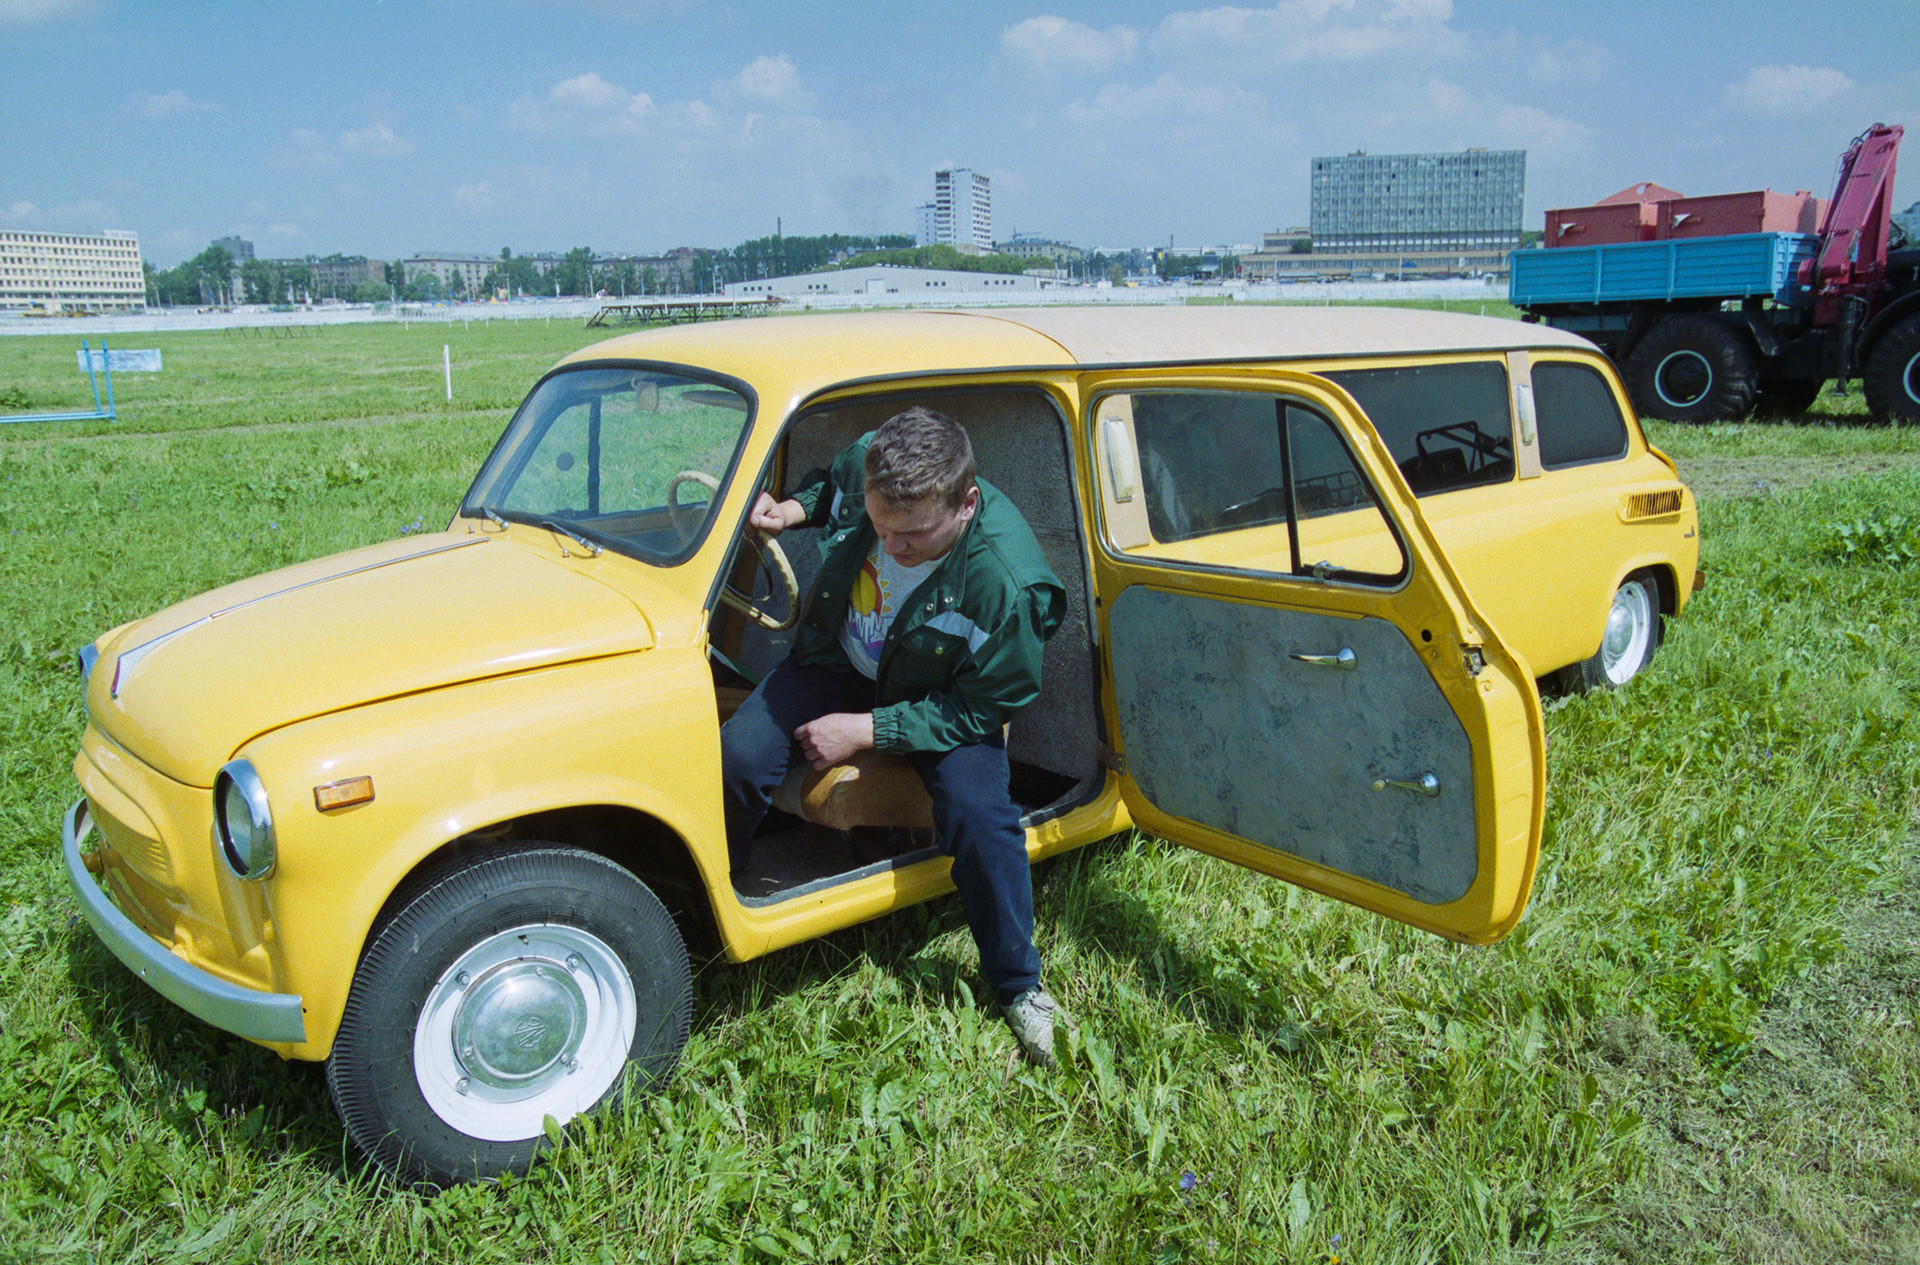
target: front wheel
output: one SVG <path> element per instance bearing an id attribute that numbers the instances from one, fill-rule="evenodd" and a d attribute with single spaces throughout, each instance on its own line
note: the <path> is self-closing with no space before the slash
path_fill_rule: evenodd
<path id="1" fill-rule="evenodd" d="M 1873 349 L 1863 376 L 1863 385 L 1869 412 L 1879 420 L 1920 424 L 1920 312 L 1908 317 L 1881 337 Z"/>
<path id="2" fill-rule="evenodd" d="M 1627 577 L 1616 591 L 1608 611 L 1599 648 L 1592 657 L 1560 670 L 1560 684 L 1567 693 L 1582 693 L 1626 685 L 1651 659 L 1662 640 L 1663 627 L 1658 582 L 1651 571 L 1638 571 Z"/>
<path id="3" fill-rule="evenodd" d="M 546 1144 L 545 1120 L 558 1124 L 617 1099 L 630 1063 L 643 1090 L 668 1077 L 687 1038 L 691 1017 L 690 963 L 679 932 L 657 897 L 629 872 L 598 856 L 574 849 L 528 845 L 468 861 L 424 888 L 378 929 L 356 972 L 327 1071 L 330 1093 L 352 1140 L 377 1167 L 401 1184 L 434 1187 L 525 1171 Z"/>

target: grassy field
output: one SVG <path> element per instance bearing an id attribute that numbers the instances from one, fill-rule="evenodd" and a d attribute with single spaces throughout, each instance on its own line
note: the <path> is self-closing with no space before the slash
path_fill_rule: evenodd
<path id="1" fill-rule="evenodd" d="M 0 429 L 0 1261 L 305 1261 L 1106 1260 L 1799 1262 L 1920 1260 L 1920 869 L 1913 850 L 1920 789 L 1919 431 L 1861 426 L 1857 398 L 1825 398 L 1803 423 L 1648 429 L 1703 492 L 1703 554 L 1711 579 L 1646 675 L 1621 694 L 1550 702 L 1549 830 L 1531 911 L 1515 935 L 1492 949 L 1459 948 L 1145 837 L 1120 838 L 1055 861 L 1037 876 L 1039 936 L 1054 987 L 1083 1025 L 1056 1071 L 1024 1068 L 978 983 L 958 905 L 949 899 L 750 964 L 701 969 L 694 1036 L 667 1092 L 570 1129 L 568 1145 L 527 1179 L 427 1199 L 381 1187 L 344 1142 L 319 1074 L 189 1020 L 116 964 L 77 920 L 57 864 L 57 819 L 75 793 L 70 767 L 82 721 L 70 650 L 110 625 L 237 576 L 444 522 L 519 395 L 552 359 L 596 336 L 575 326 L 340 328 L 297 339 L 201 334 L 121 339 L 166 350 L 163 375 L 121 379 L 122 422 Z M 42 408 L 78 405 L 70 338 L 0 339 L 0 386 Z M 441 343 L 453 348 L 455 402 L 441 398 Z"/>

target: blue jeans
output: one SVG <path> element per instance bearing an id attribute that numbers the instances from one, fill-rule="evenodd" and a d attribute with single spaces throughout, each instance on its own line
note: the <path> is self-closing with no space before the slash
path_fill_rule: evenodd
<path id="1" fill-rule="evenodd" d="M 930 794 L 941 850 L 953 858 L 952 876 L 980 956 L 983 975 L 1003 1005 L 1040 982 L 1040 960 L 1032 942 L 1033 912 L 1031 877 L 1024 832 L 1009 793 L 1010 768 L 1003 738 L 997 734 L 988 742 L 937 752 L 906 753 Z M 845 670 L 803 665 L 789 657 L 770 671 L 721 731 L 726 828 L 733 867 L 744 865 L 750 841 L 770 807 L 772 796 L 795 762 L 804 758 L 792 733 L 803 724 L 833 712 L 871 712 L 876 701 L 874 684 L 848 666 Z"/>

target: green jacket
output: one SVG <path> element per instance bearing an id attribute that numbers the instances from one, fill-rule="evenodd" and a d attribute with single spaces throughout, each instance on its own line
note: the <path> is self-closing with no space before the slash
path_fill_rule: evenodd
<path id="1" fill-rule="evenodd" d="M 1044 641 L 1059 628 L 1065 613 L 1065 594 L 1025 519 L 1006 496 L 981 479 L 979 506 L 952 549 L 899 609 L 882 648 L 877 673 L 878 704 L 873 712 L 876 746 L 882 752 L 942 751 L 987 740 L 1039 694 Z M 795 639 L 794 652 L 803 664 L 846 667 L 839 637 L 853 583 L 876 538 L 864 505 L 864 460 L 871 433 L 837 454 L 830 470 L 813 470 L 790 495 L 808 511 L 807 525 L 822 527 L 822 563 Z"/>

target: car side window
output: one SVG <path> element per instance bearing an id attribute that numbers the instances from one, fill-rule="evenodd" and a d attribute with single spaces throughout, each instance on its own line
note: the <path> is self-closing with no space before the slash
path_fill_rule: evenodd
<path id="1" fill-rule="evenodd" d="M 1122 543 L 1129 553 L 1198 563 L 1373 584 L 1395 583 L 1404 574 L 1406 553 L 1334 423 L 1314 409 L 1284 397 L 1252 392 L 1167 390 L 1106 397 L 1096 405 L 1105 442 L 1131 444 L 1130 461 L 1138 460 L 1138 500 L 1144 502 L 1143 540 Z"/>
<path id="2" fill-rule="evenodd" d="M 1512 480 L 1515 472 L 1507 377 L 1503 363 L 1481 361 L 1362 370 L 1334 371 L 1322 374 L 1347 390 L 1366 413 L 1417 497 Z"/>
<path id="3" fill-rule="evenodd" d="M 1623 457 L 1627 451 L 1628 435 L 1625 420 L 1605 379 L 1593 368 L 1581 364 L 1535 360 L 1531 370 L 1542 466 L 1549 469 Z"/>

